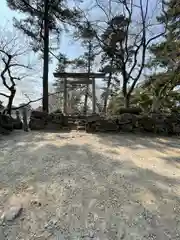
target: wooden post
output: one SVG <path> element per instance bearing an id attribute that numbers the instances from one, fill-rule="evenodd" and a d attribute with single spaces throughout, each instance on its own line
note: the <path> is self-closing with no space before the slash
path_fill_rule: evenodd
<path id="1" fill-rule="evenodd" d="M 67 80 L 68 79 L 64 78 L 64 113 L 66 116 L 67 112 Z"/>
<path id="2" fill-rule="evenodd" d="M 93 78 L 92 81 L 92 112 L 95 113 L 96 113 L 96 98 L 95 85 L 95 78 Z"/>

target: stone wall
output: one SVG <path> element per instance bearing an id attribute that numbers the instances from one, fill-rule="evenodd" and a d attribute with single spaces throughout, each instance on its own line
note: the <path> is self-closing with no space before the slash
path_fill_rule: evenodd
<path id="1" fill-rule="evenodd" d="M 124 132 L 142 132 L 167 135 L 176 135 L 180 134 L 180 114 L 156 114 L 154 113 L 146 115 L 146 114 L 123 113 L 117 116 L 113 116 L 106 118 L 103 116 L 97 115 L 93 115 L 88 117 L 84 116 L 65 116 L 61 113 L 54 113 L 48 114 L 41 112 L 33 111 L 30 119 L 29 126 L 31 130 L 43 130 L 41 129 L 59 130 L 64 128 L 75 129 L 84 129 L 84 125 L 87 132 L 117 132 L 115 133 Z"/>
<path id="2" fill-rule="evenodd" d="M 55 112 L 48 114 L 38 111 L 32 111 L 29 124 L 29 128 L 32 130 L 47 130 L 45 129 L 51 130 L 70 129 L 85 129 L 86 117 L 86 116 L 79 115 L 65 116 L 59 111 L 60 112 Z"/>
<path id="3" fill-rule="evenodd" d="M 22 129 L 23 125 L 23 124 L 20 119 L 16 119 L 11 117 L 7 115 L 5 115 L 1 113 L 0 116 L 0 134 L 5 135 L 9 134 L 11 132 L 15 129 Z"/>
<path id="4" fill-rule="evenodd" d="M 138 115 L 130 113 L 124 113 L 117 116 L 113 116 L 107 119 L 99 117 L 100 118 L 93 121 L 89 121 L 86 126 L 86 131 L 89 132 L 96 132 L 100 131 L 105 132 L 111 131 L 118 132 L 146 132 L 158 134 L 169 135 L 179 135 L 180 133 L 180 114 L 153 114 L 153 113 L 148 115 L 142 114 L 138 114 Z"/>
<path id="5" fill-rule="evenodd" d="M 61 129 L 65 126 L 67 125 L 67 120 L 65 116 L 61 113 L 54 113 L 48 114 L 43 112 L 37 111 L 32 111 L 30 118 L 29 127 L 32 130 L 36 130 L 49 129 L 56 130 Z"/>

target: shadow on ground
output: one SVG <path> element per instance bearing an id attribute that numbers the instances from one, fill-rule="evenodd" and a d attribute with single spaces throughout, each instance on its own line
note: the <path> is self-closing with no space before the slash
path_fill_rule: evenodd
<path id="1" fill-rule="evenodd" d="M 24 239 L 41 239 L 59 239 L 76 239 L 124 239 L 128 240 L 133 239 L 180 239 L 180 191 L 179 187 L 180 181 L 179 175 L 165 176 L 165 172 L 161 173 L 148 168 L 143 168 L 139 167 L 130 155 L 114 154 L 111 158 L 111 152 L 116 147 L 126 147 L 131 150 L 143 147 L 146 149 L 157 149 L 164 152 L 167 147 L 178 148 L 179 144 L 179 140 L 167 138 L 164 139 L 152 138 L 152 141 L 145 137 L 141 136 L 124 135 L 120 136 L 103 134 L 96 135 L 95 138 L 91 135 L 86 135 L 86 139 L 89 136 L 89 144 L 83 140 L 84 136 L 79 135 L 77 138 L 67 134 L 55 134 L 48 136 L 47 133 L 29 133 L 20 135 L 15 143 L 13 142 L 18 136 L 14 136 L 6 143 L 1 143 L 1 150 L 4 145 L 4 151 L 1 152 L 0 173 L 0 207 L 3 208 L 4 203 L 14 194 L 18 196 L 28 203 L 34 195 L 39 198 L 42 204 L 41 207 L 36 207 L 25 204 L 25 208 L 23 214 L 23 219 L 18 219 L 15 226 L 8 225 L 3 227 L 3 231 L 10 236 L 15 236 Z M 173 159 L 169 156 L 161 160 L 168 161 L 179 162 L 178 158 Z M 97 138 L 101 146 L 99 149 L 95 141 Z M 50 220 L 53 224 L 48 224 Z M 108 145 L 108 149 L 104 148 Z"/>
<path id="2" fill-rule="evenodd" d="M 125 133 L 113 134 L 99 133 L 97 134 L 96 134 L 103 144 L 109 145 L 123 146 L 127 147 L 127 146 L 132 149 L 136 149 L 140 147 L 142 148 L 153 149 L 157 149 L 160 151 L 165 151 L 167 147 L 174 148 L 180 148 L 180 138 L 178 137 L 166 137 L 154 135 L 132 134 Z"/>

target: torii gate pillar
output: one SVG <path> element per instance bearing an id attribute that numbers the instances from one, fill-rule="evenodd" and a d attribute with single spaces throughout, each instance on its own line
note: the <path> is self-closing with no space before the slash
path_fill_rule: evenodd
<path id="1" fill-rule="evenodd" d="M 92 78 L 92 110 L 93 114 L 96 113 L 96 91 L 95 88 L 96 90 L 95 82 L 95 78 Z"/>

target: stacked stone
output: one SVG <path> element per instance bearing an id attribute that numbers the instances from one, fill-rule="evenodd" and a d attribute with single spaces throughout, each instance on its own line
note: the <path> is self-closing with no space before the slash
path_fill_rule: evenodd
<path id="1" fill-rule="evenodd" d="M 40 130 L 45 129 L 45 128 L 47 124 L 48 114 L 44 112 L 36 111 L 32 111 L 31 114 L 29 124 L 29 128 L 32 130 Z"/>
<path id="2" fill-rule="evenodd" d="M 120 114 L 117 116 L 108 117 L 92 116 L 87 119 L 86 128 L 86 132 L 141 132 L 147 132 L 156 134 L 171 135 L 179 135 L 180 133 L 180 114 L 169 114 L 153 113 L 145 114 L 138 112 L 133 109 L 133 111 L 130 111 L 132 109 L 129 109 L 130 113 L 126 113 L 123 111 L 125 113 Z"/>
<path id="3" fill-rule="evenodd" d="M 40 130 L 44 129 L 53 130 L 58 130 L 63 128 L 65 121 L 63 114 L 61 112 L 57 112 L 49 114 L 48 114 L 44 112 L 36 111 L 32 111 L 29 124 L 29 128 L 32 130 Z"/>
<path id="4" fill-rule="evenodd" d="M 2 114 L 0 114 L 0 134 L 6 135 L 10 133 L 13 129 L 13 125 L 12 118 L 9 116 Z"/>

